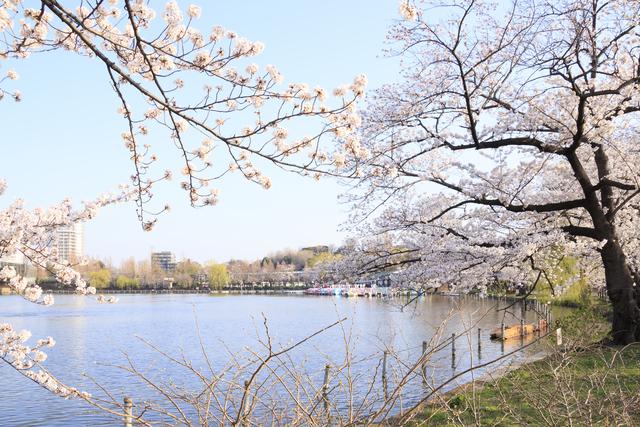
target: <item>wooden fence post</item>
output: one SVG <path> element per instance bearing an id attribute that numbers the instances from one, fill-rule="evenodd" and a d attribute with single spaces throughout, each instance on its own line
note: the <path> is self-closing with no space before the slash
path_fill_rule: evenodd
<path id="1" fill-rule="evenodd" d="M 385 400 L 388 398 L 388 392 L 387 371 L 387 362 L 388 352 L 386 349 L 383 354 L 382 378 L 383 391 Z"/>
<path id="2" fill-rule="evenodd" d="M 452 368 L 455 368 L 455 361 L 456 357 L 455 355 L 456 351 L 455 346 L 455 333 L 452 333 L 451 340 L 452 347 L 451 345 L 452 353 L 452 359 L 451 364 Z"/>
<path id="3" fill-rule="evenodd" d="M 427 350 L 427 341 L 423 341 L 422 344 L 422 356 L 421 354 L 422 362 L 421 366 L 423 381 L 423 383 L 426 383 L 426 362 L 425 358 Z"/>
<path id="4" fill-rule="evenodd" d="M 327 411 L 329 406 L 328 394 L 329 378 L 330 366 L 328 363 L 325 367 L 324 379 L 323 383 L 322 392 L 322 399 L 323 397 L 325 411 Z"/>
<path id="5" fill-rule="evenodd" d="M 387 362 L 388 352 L 386 349 L 383 353 L 383 358 L 382 375 L 383 383 L 385 383 L 387 379 Z"/>
<path id="6" fill-rule="evenodd" d="M 124 401 L 124 411 L 125 415 L 124 420 L 124 426 L 127 427 L 132 427 L 132 422 L 133 404 L 131 398 L 125 396 Z"/>

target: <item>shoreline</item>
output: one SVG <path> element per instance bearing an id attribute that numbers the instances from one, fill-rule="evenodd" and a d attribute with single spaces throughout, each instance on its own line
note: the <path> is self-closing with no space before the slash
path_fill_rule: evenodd
<path id="1" fill-rule="evenodd" d="M 458 396 L 464 394 L 472 387 L 479 390 L 516 372 L 525 367 L 539 363 L 553 356 L 553 351 L 544 351 L 542 350 L 528 359 L 515 362 L 512 360 L 505 364 L 500 364 L 500 359 L 493 361 L 498 365 L 493 373 L 485 372 L 465 382 L 453 385 L 452 388 L 443 387 L 442 391 L 434 393 L 429 399 L 414 406 L 409 409 L 403 414 L 394 416 L 375 424 L 375 426 L 393 426 L 402 419 L 406 422 L 412 422 L 423 413 L 434 406 L 439 401 L 449 402 Z M 548 334 L 534 342 L 528 345 L 539 344 L 545 339 L 552 334 Z"/>

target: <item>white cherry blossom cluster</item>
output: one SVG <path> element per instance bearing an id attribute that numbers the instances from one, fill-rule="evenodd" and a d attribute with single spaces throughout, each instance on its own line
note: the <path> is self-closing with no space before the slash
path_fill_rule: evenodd
<path id="1" fill-rule="evenodd" d="M 95 288 L 89 286 L 68 260 L 60 259 L 56 252 L 54 243 L 56 230 L 61 227 L 91 220 L 103 206 L 130 200 L 136 195 L 130 188 L 123 186 L 117 194 L 106 194 L 94 201 L 85 203 L 82 209 L 76 211 L 69 199 L 51 208 L 28 210 L 22 200 L 16 201 L 0 212 L 0 257 L 10 257 L 18 253 L 34 265 L 48 270 L 60 283 L 75 287 L 76 293 L 83 295 L 92 295 L 96 293 Z M 26 343 L 31 336 L 29 331 L 16 331 L 9 323 L 1 323 L 0 328 L 0 358 L 32 380 L 63 397 L 85 396 L 75 389 L 65 386 L 39 365 L 46 360 L 45 349 L 54 345 L 55 341 L 51 337 L 39 340 L 33 346 Z M 41 287 L 22 276 L 11 266 L 5 266 L 0 269 L 0 284 L 9 287 L 12 292 L 33 303 L 48 306 L 54 304 L 53 295 L 44 293 Z M 115 302 L 113 299 L 98 295 L 97 302 Z M 0 180 L 0 196 L 4 192 L 6 185 L 4 180 Z"/>
<path id="2" fill-rule="evenodd" d="M 305 83 L 284 84 L 283 75 L 274 64 L 260 65 L 253 61 L 266 48 L 262 42 L 249 40 L 224 27 L 198 23 L 204 13 L 199 6 L 173 0 L 160 4 L 139 0 L 125 0 L 60 2 L 53 0 L 0 0 L 0 99 L 22 100 L 22 95 L 17 88 L 20 66 L 33 55 L 62 49 L 104 64 L 105 79 L 111 82 L 117 104 L 113 111 L 123 119 L 124 128 L 119 134 L 133 164 L 130 183 L 117 195 L 107 195 L 75 211 L 70 199 L 48 209 L 28 209 L 21 199 L 0 212 L 0 257 L 21 254 L 32 263 L 48 270 L 59 282 L 75 287 L 78 294 L 91 295 L 96 293 L 67 260 L 60 259 L 52 245 L 57 228 L 89 220 L 105 205 L 134 199 L 143 230 L 152 230 L 159 214 L 169 210 L 168 204 L 157 210 L 149 207 L 158 183 L 171 180 L 176 175 L 192 206 L 216 205 L 221 195 L 215 181 L 234 171 L 268 190 L 273 182 L 262 170 L 264 165 L 275 166 L 317 178 L 324 174 L 349 175 L 348 159 L 364 159 L 369 153 L 357 134 L 363 120 L 356 110 L 356 103 L 364 94 L 367 82 L 366 75 L 357 75 L 352 83 L 330 90 Z M 8 325 L 3 330 L 1 353 L 6 361 L 31 379 L 63 396 L 83 395 L 58 383 L 46 370 L 35 369 L 45 356 L 40 346 L 29 347 Z M 10 266 L 0 270 L 0 282 L 29 301 L 44 305 L 54 304 L 53 296 L 45 294 L 39 286 L 29 283 Z M 169 170 L 158 170 L 158 156 L 149 136 L 160 132 L 169 144 L 175 147 L 178 165 Z M 305 120 L 309 135 L 295 135 L 290 122 Z M 339 147 L 321 147 L 321 139 L 337 140 Z M 115 303 L 117 298 L 97 295 L 98 302 Z M 0 179 L 0 194 L 6 184 Z"/>
<path id="3" fill-rule="evenodd" d="M 420 0 L 400 3 L 401 21 L 389 32 L 390 52 L 405 55 L 404 81 L 378 89 L 364 114 L 359 140 L 368 155 L 360 161 L 347 157 L 348 165 L 359 168 L 359 188 L 346 196 L 355 206 L 353 225 L 363 224 L 353 233 L 363 237 L 349 261 L 353 269 L 368 271 L 395 269 L 430 284 L 447 282 L 464 290 L 499 280 L 533 283 L 544 268 L 551 283 L 555 277 L 545 262 L 554 257 L 571 256 L 597 267 L 589 275 L 592 285 L 632 289 L 639 280 L 640 161 L 638 118 L 640 114 L 640 62 L 634 53 L 639 49 L 640 7 L 636 1 L 616 0 L 594 8 L 594 2 L 575 0 L 564 2 L 515 2 L 505 9 L 490 2 Z M 624 309 L 633 314 L 628 322 L 640 320 L 640 306 Z M 605 275 L 606 267 L 620 272 L 615 279 L 611 270 Z M 629 299 L 614 304 L 635 304 Z M 441 15 L 426 12 L 439 9 Z"/>
<path id="4" fill-rule="evenodd" d="M 167 209 L 148 209 L 156 184 L 167 179 L 172 173 L 155 171 L 156 155 L 145 137 L 158 129 L 164 130 L 177 150 L 183 178 L 180 183 L 193 207 L 217 204 L 219 194 L 212 183 L 230 172 L 240 171 L 245 178 L 269 189 L 271 181 L 261 170 L 263 165 L 275 165 L 304 174 L 333 173 L 344 164 L 342 151 L 337 154 L 337 159 L 317 153 L 322 135 L 335 135 L 346 140 L 345 151 L 361 156 L 367 153 L 353 135 L 361 121 L 355 110 L 355 101 L 363 96 L 367 80 L 364 75 L 357 76 L 352 84 L 333 90 L 334 100 L 329 100 L 327 89 L 297 82 L 281 88 L 283 77 L 275 65 L 260 66 L 250 61 L 265 49 L 261 42 L 248 40 L 221 26 L 208 27 L 207 31 L 197 28 L 202 12 L 200 6 L 174 1 L 165 2 L 163 9 L 154 10 L 155 4 L 138 0 L 102 1 L 83 1 L 77 8 L 48 0 L 35 2 L 39 7 L 28 7 L 24 1 L 2 1 L 0 5 L 0 58 L 24 58 L 41 51 L 64 49 L 88 56 L 104 63 L 120 104 L 118 111 L 127 124 L 121 137 L 134 165 L 131 181 L 137 192 L 138 216 L 145 230 L 151 230 L 156 222 L 155 216 Z M 307 118 L 310 129 L 317 128 L 309 136 L 297 137 L 283 132 L 288 121 Z M 20 95 L 0 89 L 0 95 L 9 94 L 18 100 Z M 222 154 L 214 160 L 211 155 L 214 149 Z M 147 109 L 138 111 L 142 102 L 148 103 Z M 202 88 L 197 96 L 191 95 L 196 87 Z M 16 74 L 10 73 L 4 79 L 11 79 Z"/>
<path id="5" fill-rule="evenodd" d="M 34 344 L 30 344 L 31 332 L 24 330 L 15 330 L 9 323 L 0 323 L 0 359 L 11 366 L 26 377 L 59 396 L 66 398 L 77 396 L 87 399 L 91 396 L 88 393 L 79 391 L 72 387 L 67 386 L 62 383 L 47 371 L 41 367 L 41 363 L 47 359 L 47 355 L 43 350 L 55 346 L 55 340 L 51 337 L 37 340 Z"/>

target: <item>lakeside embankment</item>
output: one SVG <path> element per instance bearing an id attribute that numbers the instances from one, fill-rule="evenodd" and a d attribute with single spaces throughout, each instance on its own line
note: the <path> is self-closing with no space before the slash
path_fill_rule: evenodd
<path id="1" fill-rule="evenodd" d="M 139 294 L 186 295 L 204 295 L 208 294 L 217 295 L 223 295 L 228 294 L 232 295 L 251 294 L 279 294 L 283 295 L 288 294 L 302 294 L 304 290 L 293 290 L 284 288 L 282 289 L 277 289 L 261 290 L 257 289 L 253 290 L 249 289 L 245 290 L 212 290 L 180 289 L 131 289 L 127 290 L 115 289 L 98 289 L 97 294 L 121 294 L 125 295 L 134 294 Z M 46 291 L 55 294 L 71 295 L 76 293 L 74 290 L 65 290 L 58 289 Z"/>
<path id="2" fill-rule="evenodd" d="M 189 294 L 198 295 L 208 294 L 215 295 L 266 295 L 270 294 L 279 295 L 303 295 L 308 288 L 306 287 L 272 287 L 267 289 L 261 288 L 252 288 L 248 287 L 243 289 L 224 289 L 220 290 L 202 289 L 101 289 L 97 289 L 96 294 L 138 294 L 189 295 Z M 383 293 L 374 294 L 373 297 L 402 296 L 420 296 L 420 293 L 412 290 L 398 291 L 388 295 Z M 72 295 L 77 294 L 73 288 L 67 289 L 44 289 L 45 293 L 65 295 Z M 454 295 L 443 293 L 436 293 L 424 294 L 421 295 L 434 295 L 458 297 L 460 295 Z M 314 296 L 321 296 L 330 297 L 335 295 L 333 294 L 314 294 Z M 1 291 L 0 295 L 10 295 L 14 294 L 7 289 L 6 293 Z M 468 298 L 481 299 L 474 295 L 469 295 Z M 370 297 L 366 294 L 362 294 L 357 297 Z"/>
<path id="3" fill-rule="evenodd" d="M 639 395 L 640 389 L 640 345 L 621 347 L 594 346 L 555 352 L 543 359 L 526 364 L 503 375 L 498 379 L 477 381 L 463 385 L 436 398 L 432 403 L 420 407 L 415 417 L 405 425 L 421 426 L 470 425 L 640 425 Z"/>
<path id="4" fill-rule="evenodd" d="M 547 339 L 548 355 L 541 360 L 529 361 L 514 369 L 482 377 L 435 396 L 427 402 L 418 405 L 399 417 L 391 418 L 381 425 L 438 426 L 461 425 L 640 425 L 640 343 L 624 346 L 612 346 L 605 344 L 610 326 L 606 318 L 607 311 L 602 303 L 573 312 L 556 323 L 563 328 L 564 342 L 559 346 L 553 333 Z"/>

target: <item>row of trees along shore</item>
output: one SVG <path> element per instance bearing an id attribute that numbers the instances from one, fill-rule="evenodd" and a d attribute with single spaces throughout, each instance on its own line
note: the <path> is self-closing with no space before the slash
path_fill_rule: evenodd
<path id="1" fill-rule="evenodd" d="M 135 258 L 128 258 L 122 261 L 119 266 L 113 266 L 110 262 L 92 259 L 78 264 L 74 267 L 90 285 L 97 289 L 124 289 L 153 288 L 165 286 L 170 282 L 173 287 L 181 289 L 193 289 L 200 288 L 222 289 L 230 285 L 248 284 L 266 281 L 288 282 L 295 281 L 299 275 L 285 273 L 307 273 L 303 278 L 313 277 L 319 279 L 326 275 L 323 266 L 340 258 L 341 254 L 334 252 L 329 246 L 317 246 L 294 250 L 282 250 L 254 261 L 232 260 L 225 263 L 208 262 L 202 263 L 187 259 L 177 262 L 172 270 L 168 272 L 155 265 L 149 260 L 136 261 Z M 45 268 L 37 271 L 39 285 L 46 289 L 60 286 Z"/>

